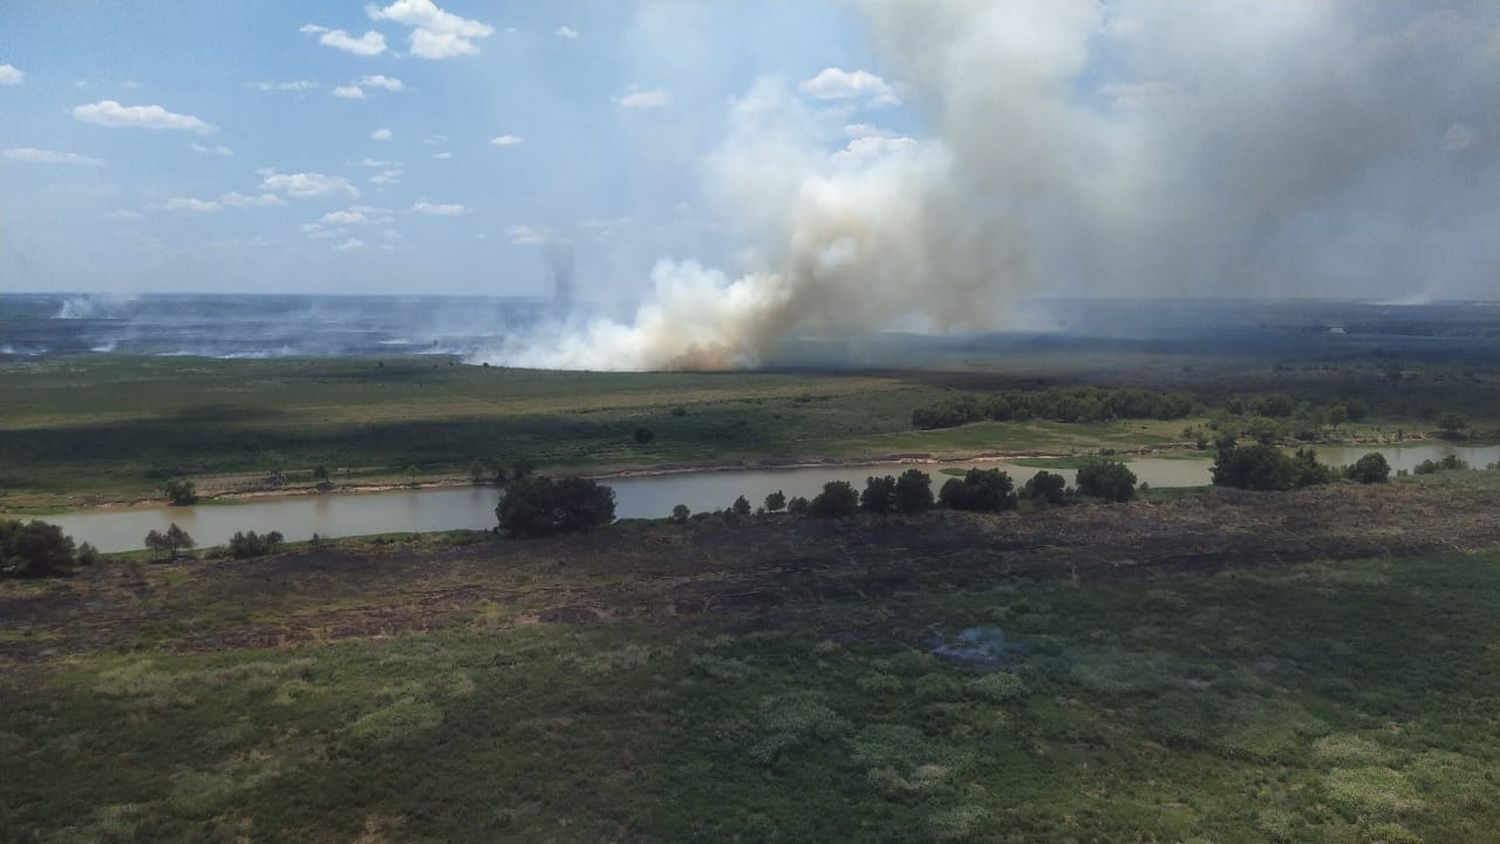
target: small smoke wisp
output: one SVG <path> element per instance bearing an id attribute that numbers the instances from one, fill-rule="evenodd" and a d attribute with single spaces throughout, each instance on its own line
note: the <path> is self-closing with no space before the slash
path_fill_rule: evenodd
<path id="1" fill-rule="evenodd" d="M 517 366 L 578 369 L 715 369 L 755 365 L 782 339 L 797 333 L 850 335 L 916 319 L 937 329 L 998 326 L 1017 297 L 1029 295 L 1311 295 L 1368 298 L 1433 293 L 1435 277 L 1451 290 L 1489 290 L 1500 273 L 1500 155 L 1500 5 L 1480 1 L 1436 7 L 1344 1 L 1274 4 L 1236 0 L 1187 6 L 1158 0 L 930 0 L 856 0 L 901 98 L 929 130 L 917 139 L 854 124 L 833 144 L 829 110 L 780 81 L 763 79 L 733 105 L 726 139 L 708 167 L 709 192 L 744 245 L 742 271 L 733 275 L 690 261 L 661 260 L 652 271 L 654 294 L 631 321 L 575 320 L 511 342 L 476 359 Z"/>

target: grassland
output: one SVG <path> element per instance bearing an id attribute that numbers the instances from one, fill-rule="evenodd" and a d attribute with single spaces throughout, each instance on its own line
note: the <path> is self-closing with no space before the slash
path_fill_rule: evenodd
<path id="1" fill-rule="evenodd" d="M 283 472 L 289 482 L 310 482 L 313 466 L 330 466 L 339 484 L 465 477 L 475 460 L 491 459 L 505 465 L 522 456 L 553 471 L 597 471 L 818 459 L 865 459 L 912 452 L 954 457 L 986 452 L 1067 454 L 1109 447 L 1121 451 L 1177 441 L 1198 419 L 1081 424 L 988 422 L 932 432 L 911 429 L 911 411 L 956 389 L 1022 388 L 1055 383 L 1125 384 L 1187 390 L 1213 401 L 1227 389 L 1287 391 L 1324 400 L 1335 395 L 1386 396 L 1369 424 L 1345 427 L 1342 433 L 1355 438 L 1431 428 L 1414 409 L 1464 407 L 1478 420 L 1493 418 L 1494 372 L 1411 372 L 1394 388 L 1374 365 L 1272 372 L 1264 361 L 1116 355 L 1109 364 L 1081 355 L 1071 370 L 1049 357 L 1008 361 L 1008 371 L 869 373 L 826 372 L 648 373 L 562 373 L 461 366 L 448 359 L 402 358 L 384 362 L 356 359 L 224 360 L 91 356 L 0 366 L 0 508 L 37 510 L 157 496 L 163 480 L 178 475 L 196 476 L 203 492 L 214 493 Z M 654 432 L 650 443 L 639 444 L 632 435 L 641 426 Z"/>
<path id="2" fill-rule="evenodd" d="M 8 841 L 806 841 L 1486 841 L 1500 825 L 1500 526 L 1500 474 L 1473 471 L 1371 487 L 1338 486 L 1282 495 L 1199 490 L 1167 500 L 990 516 L 955 514 L 832 522 L 778 518 L 623 524 L 593 534 L 525 543 L 461 535 L 354 541 L 246 562 L 112 563 L 63 581 L 1 584 L 0 839 Z"/>

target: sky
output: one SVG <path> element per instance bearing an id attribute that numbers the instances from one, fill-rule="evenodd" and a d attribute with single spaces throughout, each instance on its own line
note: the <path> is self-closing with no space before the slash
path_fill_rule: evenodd
<path id="1" fill-rule="evenodd" d="M 392 293 L 552 295 L 559 273 L 581 300 L 644 305 L 633 324 L 585 327 L 566 335 L 545 361 L 630 357 L 642 361 L 743 360 L 790 330 L 861 330 L 918 319 L 939 328 L 998 326 L 1018 298 L 1041 295 L 1289 295 L 1401 301 L 1500 296 L 1500 6 L 1489 0 L 1378 3 L 1365 0 L 923 0 L 549 0 L 329 0 L 325 2 L 6 0 L 0 3 L 0 291 Z"/>
<path id="2" fill-rule="evenodd" d="M 548 243 L 566 243 L 575 260 L 580 297 L 631 299 L 649 288 L 649 267 L 665 253 L 716 258 L 730 249 L 702 195 L 697 163 L 720 139 L 730 101 L 767 73 L 797 84 L 829 68 L 867 69 L 873 61 L 859 16 L 844 6 L 814 2 L 731 3 L 513 2 L 470 0 L 362 2 L 5 0 L 0 6 L 0 291 L 243 292 L 551 294 Z M 863 76 L 821 90 L 853 111 L 874 100 L 857 91 Z M 897 123 L 899 106 L 881 103 L 870 110 Z"/>

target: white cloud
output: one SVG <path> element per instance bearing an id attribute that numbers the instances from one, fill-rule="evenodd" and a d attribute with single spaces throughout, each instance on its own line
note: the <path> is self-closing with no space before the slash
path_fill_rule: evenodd
<path id="1" fill-rule="evenodd" d="M 334 88 L 331 92 L 333 96 L 348 99 L 362 100 L 366 99 L 366 95 L 362 88 L 355 85 L 342 85 Z"/>
<path id="2" fill-rule="evenodd" d="M 423 138 L 422 143 L 426 145 L 441 145 L 447 143 L 449 139 L 448 136 L 441 134 L 434 134 Z"/>
<path id="3" fill-rule="evenodd" d="M 284 174 L 271 172 L 266 175 L 260 187 L 263 191 L 279 193 L 296 198 L 314 198 L 339 195 L 355 198 L 359 197 L 359 191 L 346 178 L 316 173 L 302 173 Z"/>
<path id="4" fill-rule="evenodd" d="M 363 76 L 358 84 L 363 88 L 377 87 L 392 92 L 398 92 L 404 90 L 404 83 L 399 79 L 378 74 Z"/>
<path id="5" fill-rule="evenodd" d="M 127 223 L 139 223 L 145 220 L 145 215 L 135 211 L 121 209 L 103 215 L 103 219 L 110 222 Z"/>
<path id="6" fill-rule="evenodd" d="M 357 39 L 341 29 L 331 29 L 313 24 L 307 24 L 298 29 L 302 34 L 319 34 L 319 44 L 362 56 L 372 56 L 381 54 L 387 49 L 384 37 L 381 33 L 372 30 Z"/>
<path id="7" fill-rule="evenodd" d="M 657 108 L 669 106 L 672 101 L 671 95 L 663 89 L 642 89 L 632 85 L 624 92 L 612 98 L 614 103 L 624 108 Z"/>
<path id="8" fill-rule="evenodd" d="M 389 168 L 382 171 L 370 177 L 367 181 L 371 184 L 380 185 L 390 185 L 399 184 L 404 173 L 404 171 L 398 168 Z"/>
<path id="9" fill-rule="evenodd" d="M 393 217 L 389 209 L 359 205 L 355 205 L 343 210 L 330 212 L 326 214 L 315 224 L 308 225 L 343 226 L 372 224 L 377 225 L 388 224 L 393 221 Z"/>
<path id="10" fill-rule="evenodd" d="M 494 28 L 490 25 L 453 14 L 443 10 L 430 0 L 397 0 L 386 7 L 369 6 L 365 9 L 372 20 L 387 20 L 414 28 L 408 39 L 411 54 L 420 58 L 435 60 L 479 53 L 478 47 L 472 41 L 486 38 L 493 34 Z"/>
<path id="11" fill-rule="evenodd" d="M 875 134 L 851 139 L 845 148 L 832 156 L 833 160 L 841 162 L 860 162 L 893 154 L 915 150 L 918 146 L 917 142 L 910 137 Z"/>
<path id="12" fill-rule="evenodd" d="M 453 153 L 451 152 L 445 151 L 432 154 L 432 159 L 445 160 L 453 159 Z"/>
<path id="13" fill-rule="evenodd" d="M 400 165 L 396 162 L 384 160 L 379 160 L 367 157 L 355 163 L 361 166 L 372 168 L 382 168 L 399 167 Z"/>
<path id="14" fill-rule="evenodd" d="M 64 152 L 26 147 L 0 149 L 0 158 L 12 161 L 28 163 L 75 165 L 89 166 L 102 166 L 105 162 L 100 159 L 69 152 Z"/>
<path id="15" fill-rule="evenodd" d="M 223 206 L 236 208 L 271 207 L 285 205 L 285 200 L 273 193 L 264 193 L 257 195 L 247 195 L 236 192 L 229 192 L 220 196 L 219 201 Z"/>
<path id="16" fill-rule="evenodd" d="M 381 233 L 382 239 L 390 242 L 401 241 L 403 238 L 401 234 L 396 230 L 388 228 Z"/>
<path id="17" fill-rule="evenodd" d="M 371 132 L 370 139 L 378 141 L 389 141 L 394 137 L 391 129 L 382 127 Z"/>
<path id="18" fill-rule="evenodd" d="M 1442 150 L 1449 153 L 1458 152 L 1473 146 L 1479 142 L 1479 137 L 1475 131 L 1467 125 L 1462 123 L 1452 123 L 1444 133 L 1441 143 Z"/>
<path id="19" fill-rule="evenodd" d="M 19 85 L 24 81 L 25 73 L 7 62 L 6 64 L 0 64 L 0 86 L 12 86 Z"/>
<path id="20" fill-rule="evenodd" d="M 174 197 L 166 200 L 162 207 L 168 211 L 198 214 L 215 213 L 222 210 L 222 205 L 216 201 L 206 200 L 190 197 Z"/>
<path id="21" fill-rule="evenodd" d="M 106 100 L 76 107 L 72 111 L 73 116 L 81 122 L 110 127 L 132 127 L 159 130 L 189 131 L 206 134 L 216 131 L 214 127 L 193 116 L 173 113 L 158 105 L 140 106 L 123 106 L 117 101 Z"/>
<path id="22" fill-rule="evenodd" d="M 333 248 L 337 251 L 344 252 L 365 248 L 367 244 L 362 240 L 351 238 Z"/>
<path id="23" fill-rule="evenodd" d="M 551 229 L 538 228 L 527 225 L 514 225 L 506 228 L 505 232 L 511 244 L 516 245 L 544 245 L 557 242 L 558 238 Z"/>
<path id="24" fill-rule="evenodd" d="M 865 100 L 868 105 L 875 106 L 895 105 L 900 103 L 894 87 L 878 76 L 863 70 L 845 71 L 839 68 L 830 67 L 824 69 L 814 77 L 799 84 L 799 91 L 818 100 Z"/>
<path id="25" fill-rule="evenodd" d="M 339 233 L 325 229 L 320 225 L 316 223 L 307 223 L 300 227 L 299 231 L 310 239 L 320 240 L 325 239 L 330 239 L 339 235 Z"/>
<path id="26" fill-rule="evenodd" d="M 553 33 L 554 36 L 567 39 L 575 39 L 579 37 L 579 32 L 575 29 L 566 25 L 561 25 Z"/>
<path id="27" fill-rule="evenodd" d="M 282 91 L 303 92 L 316 88 L 317 84 L 308 80 L 293 80 L 284 82 L 270 81 L 260 81 L 248 83 L 248 87 L 264 92 Z"/>
<path id="28" fill-rule="evenodd" d="M 465 205 L 454 203 L 432 203 L 424 197 L 414 204 L 410 210 L 416 213 L 441 216 L 455 216 L 463 214 L 468 210 Z"/>
<path id="29" fill-rule="evenodd" d="M 191 150 L 200 154 L 210 154 L 222 157 L 226 157 L 233 156 L 233 150 L 224 145 L 216 145 L 212 147 L 195 143 L 190 145 Z"/>
<path id="30" fill-rule="evenodd" d="M 505 134 L 492 138 L 489 142 L 490 145 L 499 146 L 513 146 L 525 143 L 525 138 L 512 134 Z"/>

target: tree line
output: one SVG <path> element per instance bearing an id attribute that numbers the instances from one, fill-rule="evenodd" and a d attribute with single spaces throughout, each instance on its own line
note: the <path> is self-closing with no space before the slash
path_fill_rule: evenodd
<path id="1" fill-rule="evenodd" d="M 1034 391 L 1006 391 L 984 395 L 964 394 L 946 397 L 912 411 L 912 425 L 921 429 L 949 428 L 987 419 L 998 421 L 1023 421 L 1038 419 L 1062 422 L 1087 422 L 1149 418 L 1167 420 L 1183 418 L 1191 414 L 1197 405 L 1192 397 L 1186 394 L 1142 389 L 1087 387 L 1055 387 Z"/>

